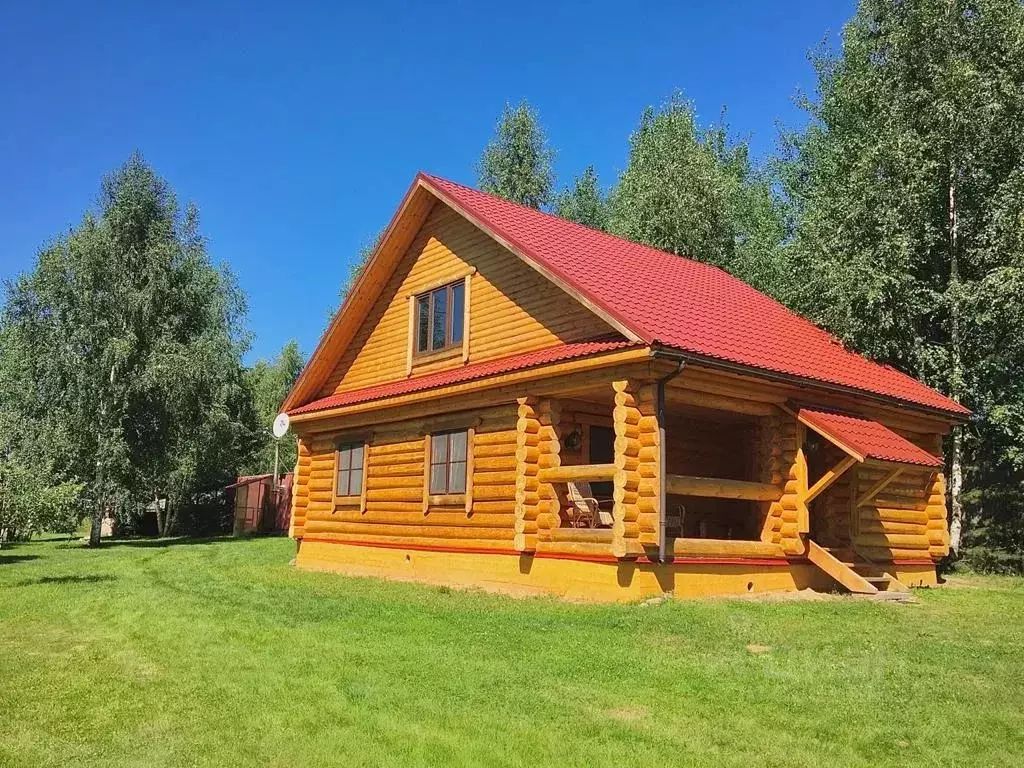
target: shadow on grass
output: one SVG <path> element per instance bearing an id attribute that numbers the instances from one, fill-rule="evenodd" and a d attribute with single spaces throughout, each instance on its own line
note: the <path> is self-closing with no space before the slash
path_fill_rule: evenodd
<path id="1" fill-rule="evenodd" d="M 30 561 L 40 559 L 39 555 L 0 554 L 0 565 L 18 563 L 16 562 Z"/>
<path id="2" fill-rule="evenodd" d="M 242 542 L 257 538 L 262 538 L 262 536 L 245 536 L 239 537 L 228 535 L 207 537 L 189 537 L 147 538 L 133 538 L 104 540 L 99 548 L 100 550 L 109 547 L 161 548 L 186 545 L 204 545 L 217 543 Z"/>
<path id="3" fill-rule="evenodd" d="M 12 586 L 28 586 L 52 584 L 89 584 L 111 582 L 116 580 L 116 577 L 108 574 L 93 574 L 89 575 L 74 575 L 48 576 L 32 579 L 28 579 L 17 582 Z"/>

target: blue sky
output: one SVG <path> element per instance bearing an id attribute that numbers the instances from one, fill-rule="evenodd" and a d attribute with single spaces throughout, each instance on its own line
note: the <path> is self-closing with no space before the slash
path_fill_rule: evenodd
<path id="1" fill-rule="evenodd" d="M 527 99 L 538 109 L 554 149 L 560 186 L 592 162 L 607 185 L 625 164 L 628 138 L 645 106 L 660 103 L 677 87 L 694 101 L 702 121 L 714 121 L 724 105 L 735 134 L 749 138 L 758 157 L 774 149 L 778 125 L 795 126 L 803 120 L 792 99 L 798 88 L 814 88 L 807 52 L 828 35 L 833 41 L 856 4 L 851 0 L 624 3 L 513 2 L 509 3 L 221 3 L 45 3 L 0 3 L 0 260 L 0 279 L 30 268 L 40 246 L 74 225 L 96 198 L 101 177 L 138 148 L 183 198 L 198 203 L 212 259 L 229 263 L 249 299 L 249 322 L 255 337 L 250 358 L 273 355 L 291 337 L 308 353 L 314 348 L 356 251 L 384 225 L 418 169 L 473 185 L 476 163 L 504 103 Z"/>

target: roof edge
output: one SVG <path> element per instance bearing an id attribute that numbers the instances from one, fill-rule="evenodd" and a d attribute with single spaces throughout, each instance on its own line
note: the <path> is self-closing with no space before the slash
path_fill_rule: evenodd
<path id="1" fill-rule="evenodd" d="M 351 313 L 354 303 L 351 299 L 361 291 L 371 269 L 378 260 L 382 251 L 392 237 L 417 190 L 422 187 L 426 188 L 421 178 L 423 174 L 419 172 L 408 188 L 366 262 L 355 279 L 348 293 L 325 330 L 311 355 L 280 406 L 280 412 L 287 412 L 305 403 L 297 402 L 314 394 L 319 382 L 311 378 L 321 362 L 320 358 L 327 348 L 346 315 Z"/>
<path id="2" fill-rule="evenodd" d="M 563 363 L 578 361 L 594 363 L 588 369 L 609 364 L 600 362 L 608 357 L 613 361 L 649 359 L 651 349 L 645 344 L 628 340 L 589 340 L 528 351 L 504 357 L 481 361 L 475 364 L 482 367 L 491 366 L 494 370 L 465 374 L 466 368 L 461 367 L 434 372 L 409 379 L 400 379 L 344 392 L 307 403 L 288 412 L 294 421 L 310 421 L 333 416 L 337 410 L 359 406 L 371 410 L 392 407 L 392 399 L 410 396 L 425 396 L 445 387 L 475 386 L 486 389 L 488 380 L 513 374 L 522 376 L 523 380 L 530 380 L 532 374 L 543 374 L 545 370 Z M 423 379 L 444 378 L 444 374 L 461 374 L 464 378 L 423 385 Z M 402 385 L 411 385 L 407 390 L 365 396 L 367 392 Z M 350 402 L 331 403 L 319 408 L 309 409 L 315 403 L 344 397 L 355 398 Z M 542 359 L 521 366 L 504 367 L 521 359 L 540 356 Z M 546 354 L 551 359 L 543 359 Z M 561 351 L 569 353 L 562 356 Z"/>
<path id="3" fill-rule="evenodd" d="M 966 424 L 974 414 L 970 410 L 950 400 L 964 410 L 948 410 L 925 404 L 893 397 L 850 386 L 749 365 L 691 352 L 655 341 L 651 343 L 652 353 L 655 357 L 674 359 L 683 359 L 733 372 L 752 375 L 780 382 L 798 384 L 824 390 L 865 398 L 884 404 L 910 408 L 931 416 L 939 416 L 952 423 L 959 424 Z"/>

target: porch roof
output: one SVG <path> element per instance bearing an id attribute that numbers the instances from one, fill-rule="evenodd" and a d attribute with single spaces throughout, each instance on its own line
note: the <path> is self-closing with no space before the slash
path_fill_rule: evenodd
<path id="1" fill-rule="evenodd" d="M 404 379 L 354 390 L 342 392 L 316 400 L 288 412 L 292 416 L 397 396 L 476 380 L 553 363 L 644 345 L 620 339 L 599 339 L 555 346 Z"/>
<path id="2" fill-rule="evenodd" d="M 868 459 L 929 467 L 941 467 L 944 462 L 878 422 L 835 413 L 806 409 L 801 409 L 797 415 L 802 422 L 862 461 Z"/>

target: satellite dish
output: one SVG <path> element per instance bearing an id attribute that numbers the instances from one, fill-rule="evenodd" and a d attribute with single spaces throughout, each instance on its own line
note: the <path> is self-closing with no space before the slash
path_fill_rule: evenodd
<path id="1" fill-rule="evenodd" d="M 273 423 L 273 435 L 277 438 L 283 437 L 287 432 L 289 428 L 289 418 L 287 413 L 279 413 Z"/>

